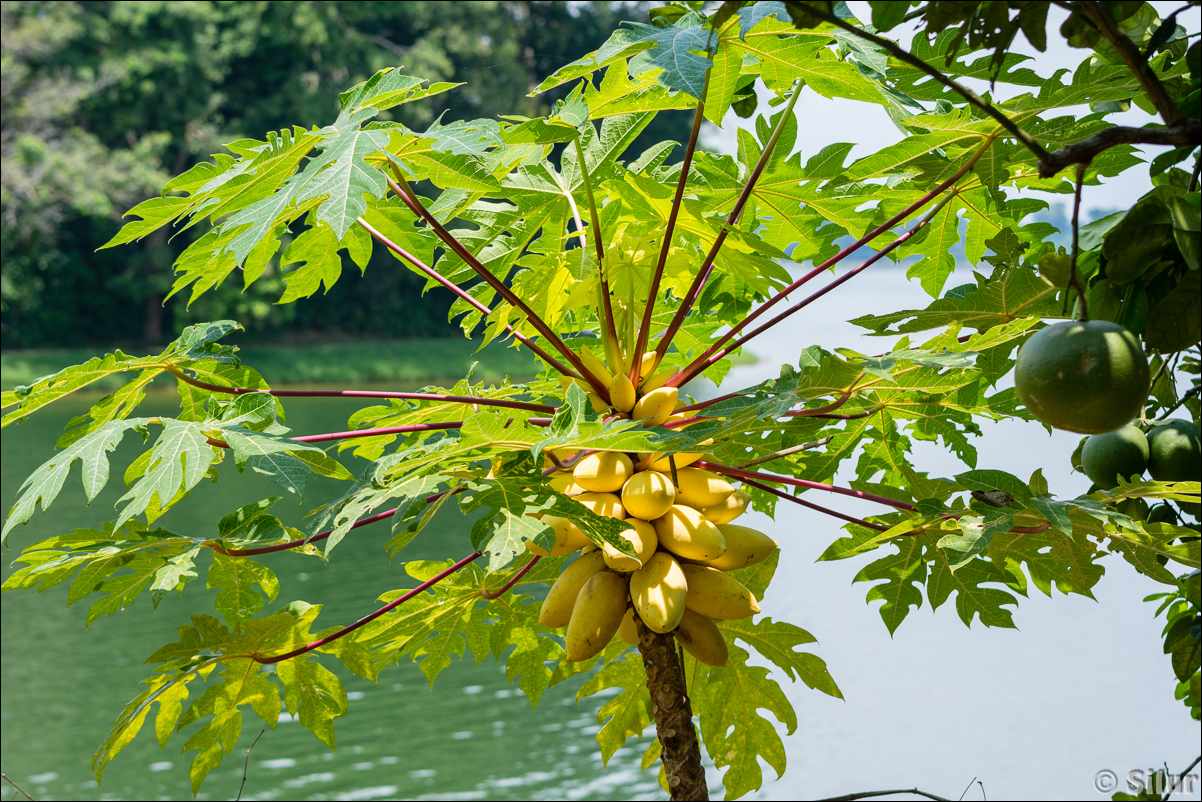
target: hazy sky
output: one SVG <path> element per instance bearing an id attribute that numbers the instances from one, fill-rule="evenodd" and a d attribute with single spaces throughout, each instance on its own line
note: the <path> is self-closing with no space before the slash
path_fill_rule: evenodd
<path id="1" fill-rule="evenodd" d="M 883 106 L 840 99 L 828 100 L 806 90 L 795 108 L 799 121 L 798 147 L 803 154 L 802 161 L 833 142 L 854 142 L 852 157 L 858 159 L 904 138 L 886 114 Z M 1090 51 L 1070 48 L 1057 32 L 1068 13 L 1054 6 L 1049 12 L 1047 52 L 1039 54 L 1020 33 L 1016 38 L 1013 51 L 1034 57 L 1026 66 L 1042 76 L 1050 76 L 1059 68 L 1075 69 Z M 1120 176 L 1108 179 L 1100 186 L 1087 186 L 1083 192 L 1083 209 L 1088 211 L 1126 208 L 1152 187 L 1146 169 L 1132 169 Z M 754 120 L 742 120 L 732 112 L 727 115 L 722 129 L 706 124 L 701 143 L 709 149 L 734 154 L 736 146 L 736 127 L 750 127 Z M 1112 123 L 1135 126 L 1142 125 L 1153 118 L 1133 106 L 1131 110 L 1108 118 Z M 847 4 L 861 21 L 872 19 L 868 3 L 853 0 Z M 890 30 L 889 36 L 906 43 L 911 40 L 913 25 Z M 1071 202 L 1071 196 L 1044 193 L 1033 194 L 1051 204 Z M 1027 89 L 1020 87 L 1008 87 L 998 84 L 997 95 L 1000 99 Z M 1162 16 L 1179 7 L 1180 3 L 1152 2 Z M 762 90 L 758 113 L 764 113 L 770 93 Z M 1147 147 L 1148 160 L 1165 148 Z M 978 92 L 989 89 L 984 82 L 970 83 Z M 1192 23 L 1181 15 L 1178 20 L 1188 26 Z M 1081 106 L 1080 114 L 1089 114 L 1088 106 Z"/>

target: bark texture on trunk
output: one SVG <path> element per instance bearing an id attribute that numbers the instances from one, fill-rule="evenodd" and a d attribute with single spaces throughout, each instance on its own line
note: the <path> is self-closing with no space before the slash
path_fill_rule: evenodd
<path id="1" fill-rule="evenodd" d="M 635 621 L 639 636 L 639 647 L 644 663 L 658 737 L 662 746 L 661 757 L 665 770 L 672 800 L 708 800 L 708 788 L 701 760 L 698 736 L 692 721 L 692 712 L 683 668 L 677 652 L 676 642 L 672 634 L 659 634 L 648 629 L 636 614 Z"/>

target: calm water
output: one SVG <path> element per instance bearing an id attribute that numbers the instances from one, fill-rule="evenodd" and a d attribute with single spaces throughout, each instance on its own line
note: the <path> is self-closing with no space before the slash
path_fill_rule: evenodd
<path id="1" fill-rule="evenodd" d="M 1102 799 L 1092 788 L 1095 772 L 1168 765 L 1178 772 L 1198 753 L 1199 727 L 1171 696 L 1174 682 L 1146 596 L 1159 588 L 1112 559 L 1096 600 L 1034 596 L 1016 610 L 1017 632 L 963 627 L 950 603 L 932 615 L 926 607 L 913 613 L 892 640 L 853 576 L 870 558 L 823 565 L 813 561 L 839 533 L 834 521 L 791 505 L 775 519 L 747 516 L 783 544 L 779 574 L 763 605 L 765 613 L 810 629 L 848 701 L 835 700 L 781 680 L 798 713 L 799 729 L 785 738 L 790 770 L 779 782 L 765 765 L 765 786 L 751 798 L 792 799 L 913 786 L 954 799 L 977 777 L 989 798 Z M 595 747 L 596 712 L 603 700 L 574 701 L 575 682 L 551 689 L 535 709 L 507 683 L 499 666 L 488 657 L 480 666 L 457 662 L 441 674 L 433 691 L 412 662 L 390 668 L 373 684 L 341 672 L 353 700 L 348 715 L 336 721 L 338 751 L 332 754 L 302 726 L 285 719 L 263 736 L 251 755 L 244 798 L 606 799 L 663 798 L 652 773 L 641 775 L 638 765 L 646 741 L 626 747 L 603 769 Z M 101 789 L 88 769 L 92 754 L 145 673 L 139 664 L 193 612 L 212 610 L 200 576 L 183 595 L 166 598 L 155 613 L 146 598 L 83 631 L 87 600 L 65 610 L 66 585 L 42 594 L 3 595 L 2 769 L 39 798 L 185 798 L 190 794 L 179 735 L 162 752 L 147 729 L 108 767 Z M 269 561 L 282 581 L 281 603 L 297 598 L 325 602 L 321 622 L 350 621 L 375 608 L 378 593 L 413 583 L 381 553 L 387 530 L 366 527 L 342 542 L 330 565 L 282 553 Z M 1062 496 L 1082 491 L 1085 483 L 1067 469 L 1076 438 L 1025 425 L 987 426 L 979 464 L 1027 476 L 1039 466 Z M 879 353 L 888 343 L 865 338 L 827 309 L 813 309 L 755 345 L 761 364 L 736 368 L 728 387 L 756 382 L 811 341 Z M 49 446 L 73 407 L 4 432 L 2 502 L 6 511 L 24 477 L 51 453 Z M 190 503 L 160 521 L 169 530 L 210 529 L 222 513 L 276 492 L 267 481 L 246 479 L 199 487 Z M 120 491 L 113 487 L 86 509 L 74 476 L 53 509 L 13 535 L 14 552 L 31 541 L 107 518 Z M 927 302 L 894 271 L 881 271 L 838 299 L 856 306 L 842 317 Z M 451 511 L 406 549 L 405 559 L 432 559 L 468 553 L 467 522 Z M 356 404 L 296 399 L 289 404 L 289 424 L 302 433 L 341 429 Z M 263 725 L 248 711 L 241 743 L 202 787 L 201 798 L 233 798 L 242 779 L 243 753 Z M 919 444 L 916 460 L 935 474 L 965 469 L 938 449 Z M 114 477 L 137 452 L 132 442 L 114 455 Z M 275 510 L 297 522 L 302 508 L 281 501 Z M 839 501 L 830 504 L 853 514 L 861 510 Z M 322 498 L 322 486 L 314 485 L 309 500 Z M 964 798 L 983 798 L 975 784 Z M 172 411 L 164 397 L 157 412 Z"/>

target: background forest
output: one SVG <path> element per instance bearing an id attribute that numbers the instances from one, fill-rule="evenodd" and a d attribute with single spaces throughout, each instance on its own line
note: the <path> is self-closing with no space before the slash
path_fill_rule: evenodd
<path id="1" fill-rule="evenodd" d="M 589 51 L 624 19 L 646 19 L 645 3 L 477 2 L 469 15 L 455 4 L 426 2 L 55 3 L 5 2 L 2 8 L 2 213 L 0 331 L 6 349 L 166 342 L 195 321 L 236 317 L 258 338 L 282 339 L 304 333 L 377 337 L 452 336 L 448 297 L 436 293 L 418 300 L 422 281 L 409 271 L 378 270 L 371 285 L 347 279 L 306 305 L 274 305 L 284 284 L 277 267 L 245 293 L 232 283 L 187 308 L 183 296 L 170 299 L 171 263 L 202 231 L 162 232 L 133 248 L 95 252 L 118 231 L 125 211 L 228 142 L 300 122 L 320 123 L 337 111 L 339 91 L 397 62 L 434 81 L 469 81 L 469 87 L 382 116 L 424 131 L 439 118 L 468 119 L 505 113 L 546 114 L 557 93 L 526 97 L 544 76 Z M 661 113 L 635 146 L 687 136 L 689 112 Z"/>

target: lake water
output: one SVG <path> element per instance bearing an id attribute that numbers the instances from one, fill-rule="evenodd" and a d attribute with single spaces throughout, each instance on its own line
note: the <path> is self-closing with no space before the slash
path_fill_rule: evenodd
<path id="1" fill-rule="evenodd" d="M 782 502 L 775 522 L 753 512 L 742 521 L 771 533 L 783 546 L 777 578 L 762 605 L 766 614 L 804 626 L 820 639 L 816 647 L 847 698 L 841 702 L 777 676 L 798 712 L 799 728 L 785 739 L 790 769 L 781 781 L 765 765 L 766 785 L 749 799 L 797 799 L 912 786 L 950 798 L 984 798 L 1103 799 L 1093 788 L 1094 774 L 1162 766 L 1180 772 L 1199 752 L 1199 726 L 1172 697 L 1173 677 L 1152 605 L 1140 600 L 1161 588 L 1112 559 L 1093 600 L 1060 596 L 1024 599 L 1015 614 L 1018 631 L 963 627 L 950 602 L 932 615 L 927 607 L 913 612 L 892 639 L 853 576 L 870 558 L 818 564 L 814 559 L 841 533 L 835 520 Z M 457 662 L 440 675 L 433 690 L 412 662 L 387 669 L 375 686 L 341 671 L 352 700 L 349 714 L 336 721 L 338 751 L 331 753 L 299 724 L 283 719 L 251 752 L 244 799 L 598 799 L 663 798 L 652 773 L 640 774 L 639 760 L 647 741 L 626 747 L 603 768 L 595 747 L 597 698 L 575 704 L 575 682 L 552 688 L 533 711 L 489 657 L 479 666 Z M 211 610 L 201 580 L 152 611 L 148 598 L 83 630 L 87 601 L 65 610 L 65 584 L 41 595 L 11 592 L 3 596 L 1 719 L 3 770 L 37 798 L 110 799 L 186 798 L 190 794 L 179 735 L 161 752 L 147 729 L 108 768 L 101 788 L 88 769 L 92 754 L 145 673 L 139 663 L 193 612 Z M 897 269 L 883 268 L 860 277 L 832 295 L 841 310 L 814 305 L 754 344 L 761 363 L 735 368 L 725 387 L 739 387 L 767 378 L 808 344 L 843 345 L 871 354 L 887 350 L 889 339 L 867 338 L 839 319 L 929 302 Z M 290 554 L 273 555 L 269 563 L 282 579 L 281 599 L 323 600 L 322 621 L 350 621 L 375 608 L 379 592 L 412 584 L 381 552 L 387 529 L 366 527 L 342 543 L 328 567 Z M 1088 482 L 1067 467 L 1077 436 L 1047 433 L 1036 424 L 985 424 L 978 464 L 1026 476 L 1039 466 L 1062 497 L 1082 492 Z M 46 457 L 63 421 L 81 407 L 68 405 L 5 432 L 1 499 L 7 511 L 23 478 Z M 160 521 L 172 531 L 210 530 L 222 512 L 275 493 L 269 483 L 246 479 L 199 487 L 190 502 Z M 14 552 L 34 540 L 103 520 L 121 492 L 114 486 L 85 509 L 75 474 L 55 507 L 13 534 Z M 470 552 L 464 519 L 446 512 L 406 550 L 405 559 L 438 559 Z M 294 399 L 288 405 L 290 425 L 299 433 L 342 429 L 355 403 Z M 234 798 L 242 781 L 244 752 L 263 727 L 248 711 L 240 745 L 206 781 L 199 798 Z M 965 468 L 937 448 L 919 443 L 915 461 L 934 474 L 950 475 Z M 114 477 L 137 452 L 132 442 L 114 455 Z M 840 497 L 829 504 L 851 514 L 870 511 Z M 283 514 L 295 524 L 302 509 L 294 505 Z M 168 397 L 151 403 L 170 413 Z M 718 777 L 710 766 L 711 787 L 718 793 Z"/>

